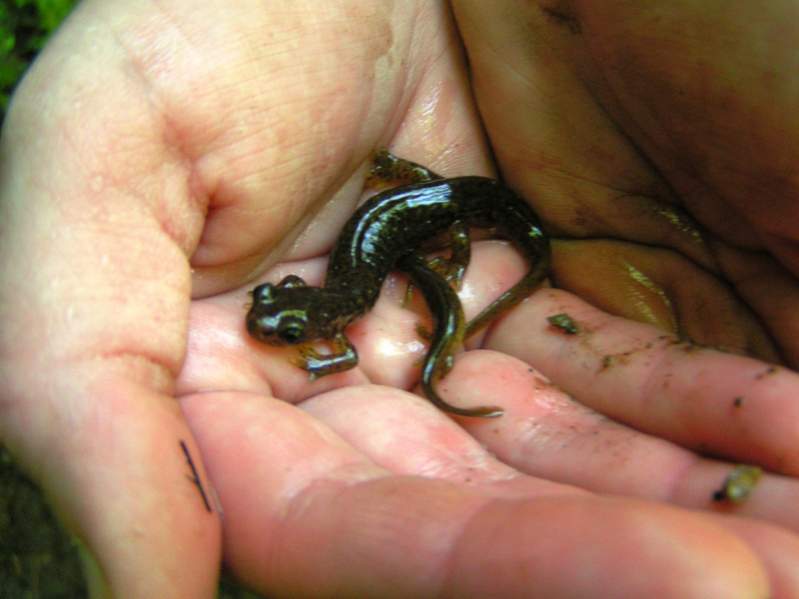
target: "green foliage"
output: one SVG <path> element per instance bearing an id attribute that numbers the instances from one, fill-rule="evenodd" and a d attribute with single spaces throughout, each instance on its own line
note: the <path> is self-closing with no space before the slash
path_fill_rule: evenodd
<path id="1" fill-rule="evenodd" d="M 54 31 L 75 4 L 76 0 L 0 0 L 0 116 L 4 115 L 12 90 L 30 63 L 44 44 L 49 35 Z"/>
<path id="2" fill-rule="evenodd" d="M 75 0 L 36 0 L 34 3 L 38 10 L 41 25 L 47 32 L 51 32 L 57 27 L 70 11 L 75 3 Z M 17 0 L 18 4 L 19 2 L 31 3 L 30 0 Z"/>

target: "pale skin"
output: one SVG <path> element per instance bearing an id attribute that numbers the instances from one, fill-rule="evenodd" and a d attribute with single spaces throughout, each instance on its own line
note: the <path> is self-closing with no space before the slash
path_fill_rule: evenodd
<path id="1" fill-rule="evenodd" d="M 790 597 L 799 595 L 799 448 L 799 374 L 747 357 L 673 343 L 669 327 L 704 342 L 796 364 L 799 182 L 794 174 L 799 155 L 794 78 L 796 5 L 781 1 L 714 14 L 710 5 L 690 2 L 600 3 L 456 1 L 452 7 L 471 63 L 473 96 L 448 10 L 439 2 L 110 2 L 84 1 L 24 81 L 5 124 L 0 167 L 0 432 L 5 443 L 46 490 L 62 520 L 86 547 L 87 572 L 93 597 L 213 597 L 220 560 L 247 585 L 270 596 L 588 596 L 599 588 L 620 596 Z M 411 392 L 422 350 L 416 313 L 402 308 L 403 286 L 388 284 L 375 311 L 348 331 L 362 358 L 357 369 L 311 382 L 290 360 L 291 350 L 257 345 L 242 327 L 249 288 L 292 272 L 318 284 L 330 244 L 357 202 L 373 148 L 383 146 L 446 175 L 494 173 L 477 106 L 499 167 L 510 185 L 529 199 L 556 235 L 553 279 L 562 289 L 543 289 L 484 333 L 441 385 L 442 396 L 460 406 L 500 404 L 507 413 L 497 420 L 451 419 Z M 478 243 L 460 295 L 472 315 L 524 272 L 525 262 L 504 244 Z M 749 501 L 733 509 L 709 501 L 732 464 L 754 462 L 768 470 Z M 178 443 L 185 440 L 206 490 L 213 486 L 225 515 L 207 511 Z M 546 317 L 562 311 L 572 315 L 582 332 L 572 337 L 548 325 Z"/>

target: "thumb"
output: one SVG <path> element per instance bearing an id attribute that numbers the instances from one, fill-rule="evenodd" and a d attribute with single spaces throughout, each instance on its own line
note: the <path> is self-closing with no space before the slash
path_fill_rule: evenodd
<path id="1" fill-rule="evenodd" d="M 145 390 L 114 383 L 90 390 L 91 399 L 77 435 L 62 429 L 45 443 L 24 443 L 12 435 L 6 435 L 14 453 L 18 454 L 23 465 L 39 481 L 67 529 L 78 538 L 91 597 L 213 597 L 217 582 L 220 541 L 219 520 L 196 448 L 173 400 Z"/>
<path id="2" fill-rule="evenodd" d="M 145 143 L 136 107 L 87 94 L 76 100 L 74 87 L 56 79 L 63 66 L 43 56 L 20 87 L 2 132 L 0 169 L 0 438 L 29 474 L 40 484 L 59 516 L 85 547 L 93 597 L 213 597 L 220 559 L 220 522 L 199 491 L 207 489 L 200 459 L 172 391 L 185 352 L 190 281 L 186 244 L 174 239 L 196 238 L 196 231 L 176 231 L 179 225 L 201 227 L 203 220 L 186 216 L 180 194 L 159 193 L 164 180 L 152 172 L 153 163 L 182 174 L 164 153 Z M 105 126 L 92 117 L 109 106 L 128 116 Z M 162 222 L 167 214 L 179 223 L 168 232 Z M 119 140 L 140 140 L 134 151 Z M 71 56 L 74 52 L 62 49 L 51 56 Z"/>

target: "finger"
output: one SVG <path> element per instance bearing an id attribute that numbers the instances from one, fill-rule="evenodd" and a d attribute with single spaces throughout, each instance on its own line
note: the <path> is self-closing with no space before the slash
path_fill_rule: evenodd
<path id="1" fill-rule="evenodd" d="M 799 480 L 765 473 L 746 501 L 736 505 L 718 501 L 714 497 L 733 468 L 733 464 L 702 458 L 690 451 L 662 439 L 645 434 L 611 420 L 575 401 L 524 362 L 494 351 L 476 350 L 461 356 L 441 387 L 447 400 L 460 404 L 471 405 L 475 402 L 495 402 L 505 409 L 505 416 L 488 422 L 475 419 L 458 419 L 481 445 L 498 458 L 515 469 L 538 477 L 575 485 L 596 492 L 626 495 L 672 503 L 682 506 L 760 518 L 799 532 L 799 518 L 794 507 L 799 499 Z"/>
<path id="2" fill-rule="evenodd" d="M 505 498 L 538 496 L 548 493 L 566 494 L 582 492 L 577 489 L 524 475 L 516 469 L 496 459 L 475 437 L 472 429 L 481 431 L 485 436 L 492 436 L 492 420 L 476 418 L 458 418 L 459 422 L 469 422 L 468 431 L 448 416 L 442 413 L 424 398 L 385 387 L 366 386 L 338 390 L 317 396 L 302 403 L 301 408 L 333 429 L 336 433 L 378 465 L 394 473 L 417 475 L 470 485 L 493 491 Z"/>
<path id="3" fill-rule="evenodd" d="M 172 399 L 136 386 L 104 382 L 70 392 L 62 386 L 59 401 L 72 406 L 68 415 L 49 409 L 50 429 L 45 435 L 41 428 L 26 425 L 20 429 L 31 439 L 21 443 L 16 435 L 4 434 L 16 458 L 39 481 L 62 522 L 79 543 L 91 597 L 121 596 L 135 598 L 182 596 L 212 597 L 216 590 L 221 547 L 219 521 L 200 455 Z"/>
<path id="4" fill-rule="evenodd" d="M 799 389 L 799 374 L 749 358 L 728 354 L 683 343 L 651 327 L 607 315 L 569 294 L 555 290 L 541 290 L 497 326 L 488 346 L 514 355 L 540 369 L 549 379 L 588 406 L 605 415 L 642 431 L 668 439 L 687 447 L 697 448 L 733 459 L 758 463 L 776 472 L 795 474 L 799 471 L 799 450 L 795 442 L 799 429 L 799 405 L 792 399 Z M 546 318 L 559 313 L 567 313 L 579 327 L 579 334 L 570 335 L 551 325 Z M 527 330 L 529 334 L 519 335 L 518 330 Z"/>
<path id="5" fill-rule="evenodd" d="M 526 476 L 494 459 L 493 455 L 506 460 L 510 447 L 517 459 L 508 462 L 523 470 L 535 460 L 535 474 L 555 471 L 557 481 L 572 472 L 584 471 L 571 482 L 593 489 L 630 494 L 630 485 L 641 485 L 664 491 L 661 497 L 652 492 L 652 498 L 674 501 L 693 507 L 706 507 L 731 466 L 691 457 L 688 452 L 663 441 L 624 428 L 571 401 L 520 362 L 493 352 L 473 351 L 462 356 L 447 383 L 449 397 L 506 400 L 506 415 L 500 420 L 458 419 L 480 442 L 429 405 L 393 392 L 381 393 L 380 388 L 343 389 L 305 401 L 301 407 L 333 428 L 339 435 L 390 471 L 466 483 L 505 498 L 527 498 L 578 492 L 547 481 Z M 767 565 L 772 583 L 779 589 L 797 589 L 793 558 L 799 555 L 798 539 L 785 531 L 739 519 L 722 518 L 717 521 L 754 545 Z M 751 499 L 734 511 L 738 515 L 751 514 L 799 531 L 795 510 L 798 486 L 792 479 L 780 479 L 783 489 L 773 482 L 780 477 L 766 475 Z M 533 440 L 523 433 L 512 437 L 507 431 L 538 431 Z M 511 365 L 500 366 L 497 361 L 514 362 L 520 371 L 513 375 Z M 623 460 L 619 455 L 621 451 L 640 458 Z M 597 464 L 596 454 L 604 454 L 605 464 Z M 530 389 L 537 406 L 530 410 Z M 519 381 L 525 374 L 536 381 Z M 606 479 L 620 484 L 613 490 Z M 516 401 L 526 391 L 525 399 Z"/>
<path id="6" fill-rule="evenodd" d="M 796 535 L 772 526 L 766 526 L 762 523 L 743 518 L 722 518 L 718 522 L 744 541 L 767 561 L 771 586 L 771 596 L 776 598 L 781 597 L 795 597 L 799 590 L 799 570 L 796 566 L 796 557 L 799 553 L 799 539 Z"/>
<path id="7" fill-rule="evenodd" d="M 506 414 L 498 420 L 458 418 L 465 430 L 427 404 L 409 396 L 376 388 L 342 389 L 302 402 L 302 409 L 320 419 L 374 461 L 393 472 L 418 475 L 467 484 L 507 499 L 566 495 L 580 491 L 544 479 L 521 475 L 517 469 L 561 481 L 571 477 L 570 482 L 592 490 L 642 496 L 695 508 L 716 509 L 739 516 L 748 515 L 779 524 L 783 529 L 739 518 L 720 517 L 714 521 L 753 546 L 767 567 L 776 596 L 790 596 L 799 586 L 794 562 L 799 555 L 799 538 L 785 529 L 799 532 L 799 522 L 794 507 L 799 499 L 799 485 L 795 480 L 765 474 L 751 498 L 733 510 L 712 500 L 712 496 L 731 469 L 731 465 L 699 458 L 667 442 L 631 430 L 607 420 L 571 400 L 518 360 L 490 351 L 473 351 L 461 356 L 447 380 L 447 396 L 466 400 L 505 402 Z M 514 469 L 495 459 L 493 455 L 510 464 Z"/>
<path id="8" fill-rule="evenodd" d="M 423 399 L 413 401 L 400 394 L 372 390 L 341 389 L 304 401 L 301 408 L 319 418 L 376 463 L 394 472 L 418 474 L 495 489 L 499 493 L 517 492 L 525 496 L 552 491 L 563 493 L 565 488 L 547 481 L 557 481 L 593 491 L 652 499 L 688 507 L 761 518 L 799 532 L 799 518 L 794 507 L 799 499 L 799 482 L 791 478 L 765 473 L 747 500 L 739 505 L 720 502 L 713 497 L 733 469 L 733 464 L 703 458 L 670 442 L 638 432 L 604 417 L 574 401 L 522 361 L 495 352 L 475 350 L 461 355 L 439 390 L 451 402 L 462 407 L 473 407 L 489 400 L 505 408 L 505 415 L 500 419 L 456 418 L 461 427 L 445 418 Z"/>
<path id="9" fill-rule="evenodd" d="M 573 495 L 526 500 L 504 499 L 450 482 L 389 474 L 358 453 L 325 427 L 289 404 L 236 393 L 186 397 L 182 403 L 204 452 L 226 513 L 225 546 L 232 570 L 259 591 L 280 596 L 354 596 L 388 592 L 397 596 L 455 595 L 548 596 L 587 595 L 610 584 L 622 595 L 649 595 L 668 589 L 674 597 L 767 596 L 769 584 L 762 563 L 740 540 L 697 515 L 640 503 Z M 628 568 L 634 554 L 637 568 Z"/>

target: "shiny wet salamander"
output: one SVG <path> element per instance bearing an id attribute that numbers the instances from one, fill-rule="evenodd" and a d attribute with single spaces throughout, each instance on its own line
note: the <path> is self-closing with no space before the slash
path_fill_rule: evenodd
<path id="1" fill-rule="evenodd" d="M 440 398 L 433 387 L 452 367 L 453 355 L 463 340 L 530 294 L 546 276 L 549 264 L 549 241 L 532 209 L 510 189 L 494 179 L 472 176 L 445 179 L 420 165 L 396 157 L 384 150 L 377 152 L 369 181 L 373 185 L 401 185 L 381 192 L 364 203 L 345 224 L 331 253 L 323 288 L 309 286 L 299 277 L 291 274 L 276 284 L 264 283 L 252 291 L 252 303 L 246 318 L 246 328 L 253 338 L 272 345 L 300 345 L 300 364 L 314 378 L 355 367 L 358 355 L 344 333 L 344 328 L 374 306 L 383 282 L 391 270 L 403 270 L 420 290 L 431 310 L 435 324 L 430 348 L 422 370 L 422 386 L 428 398 L 443 411 L 465 416 L 499 417 L 503 411 L 494 405 L 468 409 L 449 405 Z M 451 284 L 458 285 L 471 255 L 467 226 L 490 227 L 516 244 L 531 261 L 531 268 L 522 279 L 466 324 L 460 302 Z M 423 258 L 421 254 L 440 234 L 448 235 L 451 254 L 448 260 Z M 329 340 L 334 351 L 327 356 L 316 352 L 310 344 L 319 340 Z"/>

